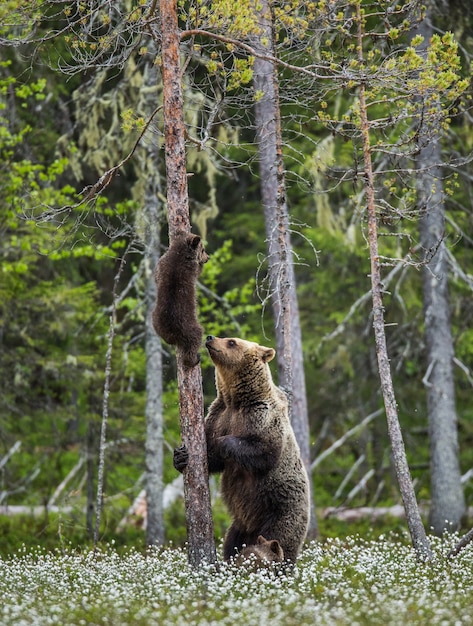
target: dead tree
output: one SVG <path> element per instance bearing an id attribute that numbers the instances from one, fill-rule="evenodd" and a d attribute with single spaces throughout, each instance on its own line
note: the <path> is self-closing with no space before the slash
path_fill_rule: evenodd
<path id="1" fill-rule="evenodd" d="M 376 209 L 374 178 L 372 163 L 370 131 L 370 123 L 368 119 L 365 84 L 361 83 L 359 89 L 359 111 L 364 164 L 364 173 L 368 226 L 368 239 L 370 255 L 373 325 L 378 366 L 395 471 L 406 514 L 406 518 L 413 545 L 419 559 L 430 561 L 433 557 L 418 508 L 413 484 L 407 460 L 403 438 L 398 415 L 387 347 L 385 328 L 383 298 L 383 287 L 378 242 L 378 229 Z M 360 65 L 364 64 L 363 51 L 363 23 L 359 1 L 356 6 L 357 33 L 357 46 Z"/>

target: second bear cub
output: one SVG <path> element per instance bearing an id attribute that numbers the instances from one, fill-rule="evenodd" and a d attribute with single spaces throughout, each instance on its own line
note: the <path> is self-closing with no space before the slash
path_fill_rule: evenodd
<path id="1" fill-rule="evenodd" d="M 236 565 L 248 565 L 254 567 L 255 569 L 269 567 L 276 563 L 282 563 L 284 560 L 284 552 L 278 540 L 266 540 L 262 535 L 258 535 L 256 544 L 247 546 L 242 549 L 235 560 Z"/>
<path id="2" fill-rule="evenodd" d="M 156 305 L 152 315 L 153 326 L 158 335 L 169 344 L 178 346 L 182 350 L 184 366 L 188 368 L 195 366 L 200 361 L 199 350 L 201 346 L 203 330 L 197 318 L 196 282 L 208 257 L 200 237 L 194 234 L 185 232 L 178 232 L 172 241 L 168 249 L 158 262 L 154 274 L 157 287 Z"/>

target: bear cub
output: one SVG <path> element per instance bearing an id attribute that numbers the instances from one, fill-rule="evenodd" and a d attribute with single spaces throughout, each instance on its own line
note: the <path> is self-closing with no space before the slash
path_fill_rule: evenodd
<path id="1" fill-rule="evenodd" d="M 178 346 L 182 351 L 184 367 L 190 368 L 198 364 L 200 360 L 199 351 L 202 341 L 203 330 L 197 318 L 196 282 L 208 257 L 200 237 L 194 234 L 185 232 L 179 232 L 175 236 L 168 249 L 160 259 L 156 267 L 154 275 L 157 288 L 156 306 L 152 314 L 152 323 L 157 334 L 169 344 Z"/>
<path id="2" fill-rule="evenodd" d="M 276 563 L 282 563 L 284 559 L 284 554 L 282 548 L 277 540 L 266 540 L 262 535 L 258 535 L 257 544 L 244 547 L 240 552 L 235 560 L 235 563 L 240 566 L 250 566 L 256 569 L 270 567 Z"/>
<path id="3" fill-rule="evenodd" d="M 245 546 L 255 546 L 260 535 L 277 541 L 286 560 L 295 562 L 306 535 L 309 519 L 309 496 L 308 479 L 288 416 L 288 404 L 286 396 L 273 382 L 268 362 L 275 357 L 275 350 L 237 338 L 217 338 L 209 335 L 205 343 L 216 370 L 217 397 L 209 408 L 205 423 L 209 473 L 221 472 L 221 494 L 233 519 L 224 539 L 224 559 L 229 560 L 243 551 Z M 184 445 L 174 451 L 174 466 L 180 472 L 187 466 L 188 454 Z"/>

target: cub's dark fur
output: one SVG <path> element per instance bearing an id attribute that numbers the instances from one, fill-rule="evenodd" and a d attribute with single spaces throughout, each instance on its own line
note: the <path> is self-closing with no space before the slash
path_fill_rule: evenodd
<path id="1" fill-rule="evenodd" d="M 182 351 L 184 366 L 189 368 L 195 366 L 200 360 L 199 350 L 201 346 L 203 330 L 197 319 L 196 282 L 208 257 L 199 235 L 183 232 L 179 232 L 174 238 L 168 249 L 158 262 L 154 274 L 157 287 L 157 294 L 156 305 L 152 315 L 153 326 L 158 335 L 169 344 L 178 346 Z"/>

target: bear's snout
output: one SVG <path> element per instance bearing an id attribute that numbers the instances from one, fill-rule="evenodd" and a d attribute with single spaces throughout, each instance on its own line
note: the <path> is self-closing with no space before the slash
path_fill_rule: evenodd
<path id="1" fill-rule="evenodd" d="M 215 339 L 215 337 L 211 335 L 208 335 L 206 339 L 206 343 L 210 343 L 211 342 Z"/>

